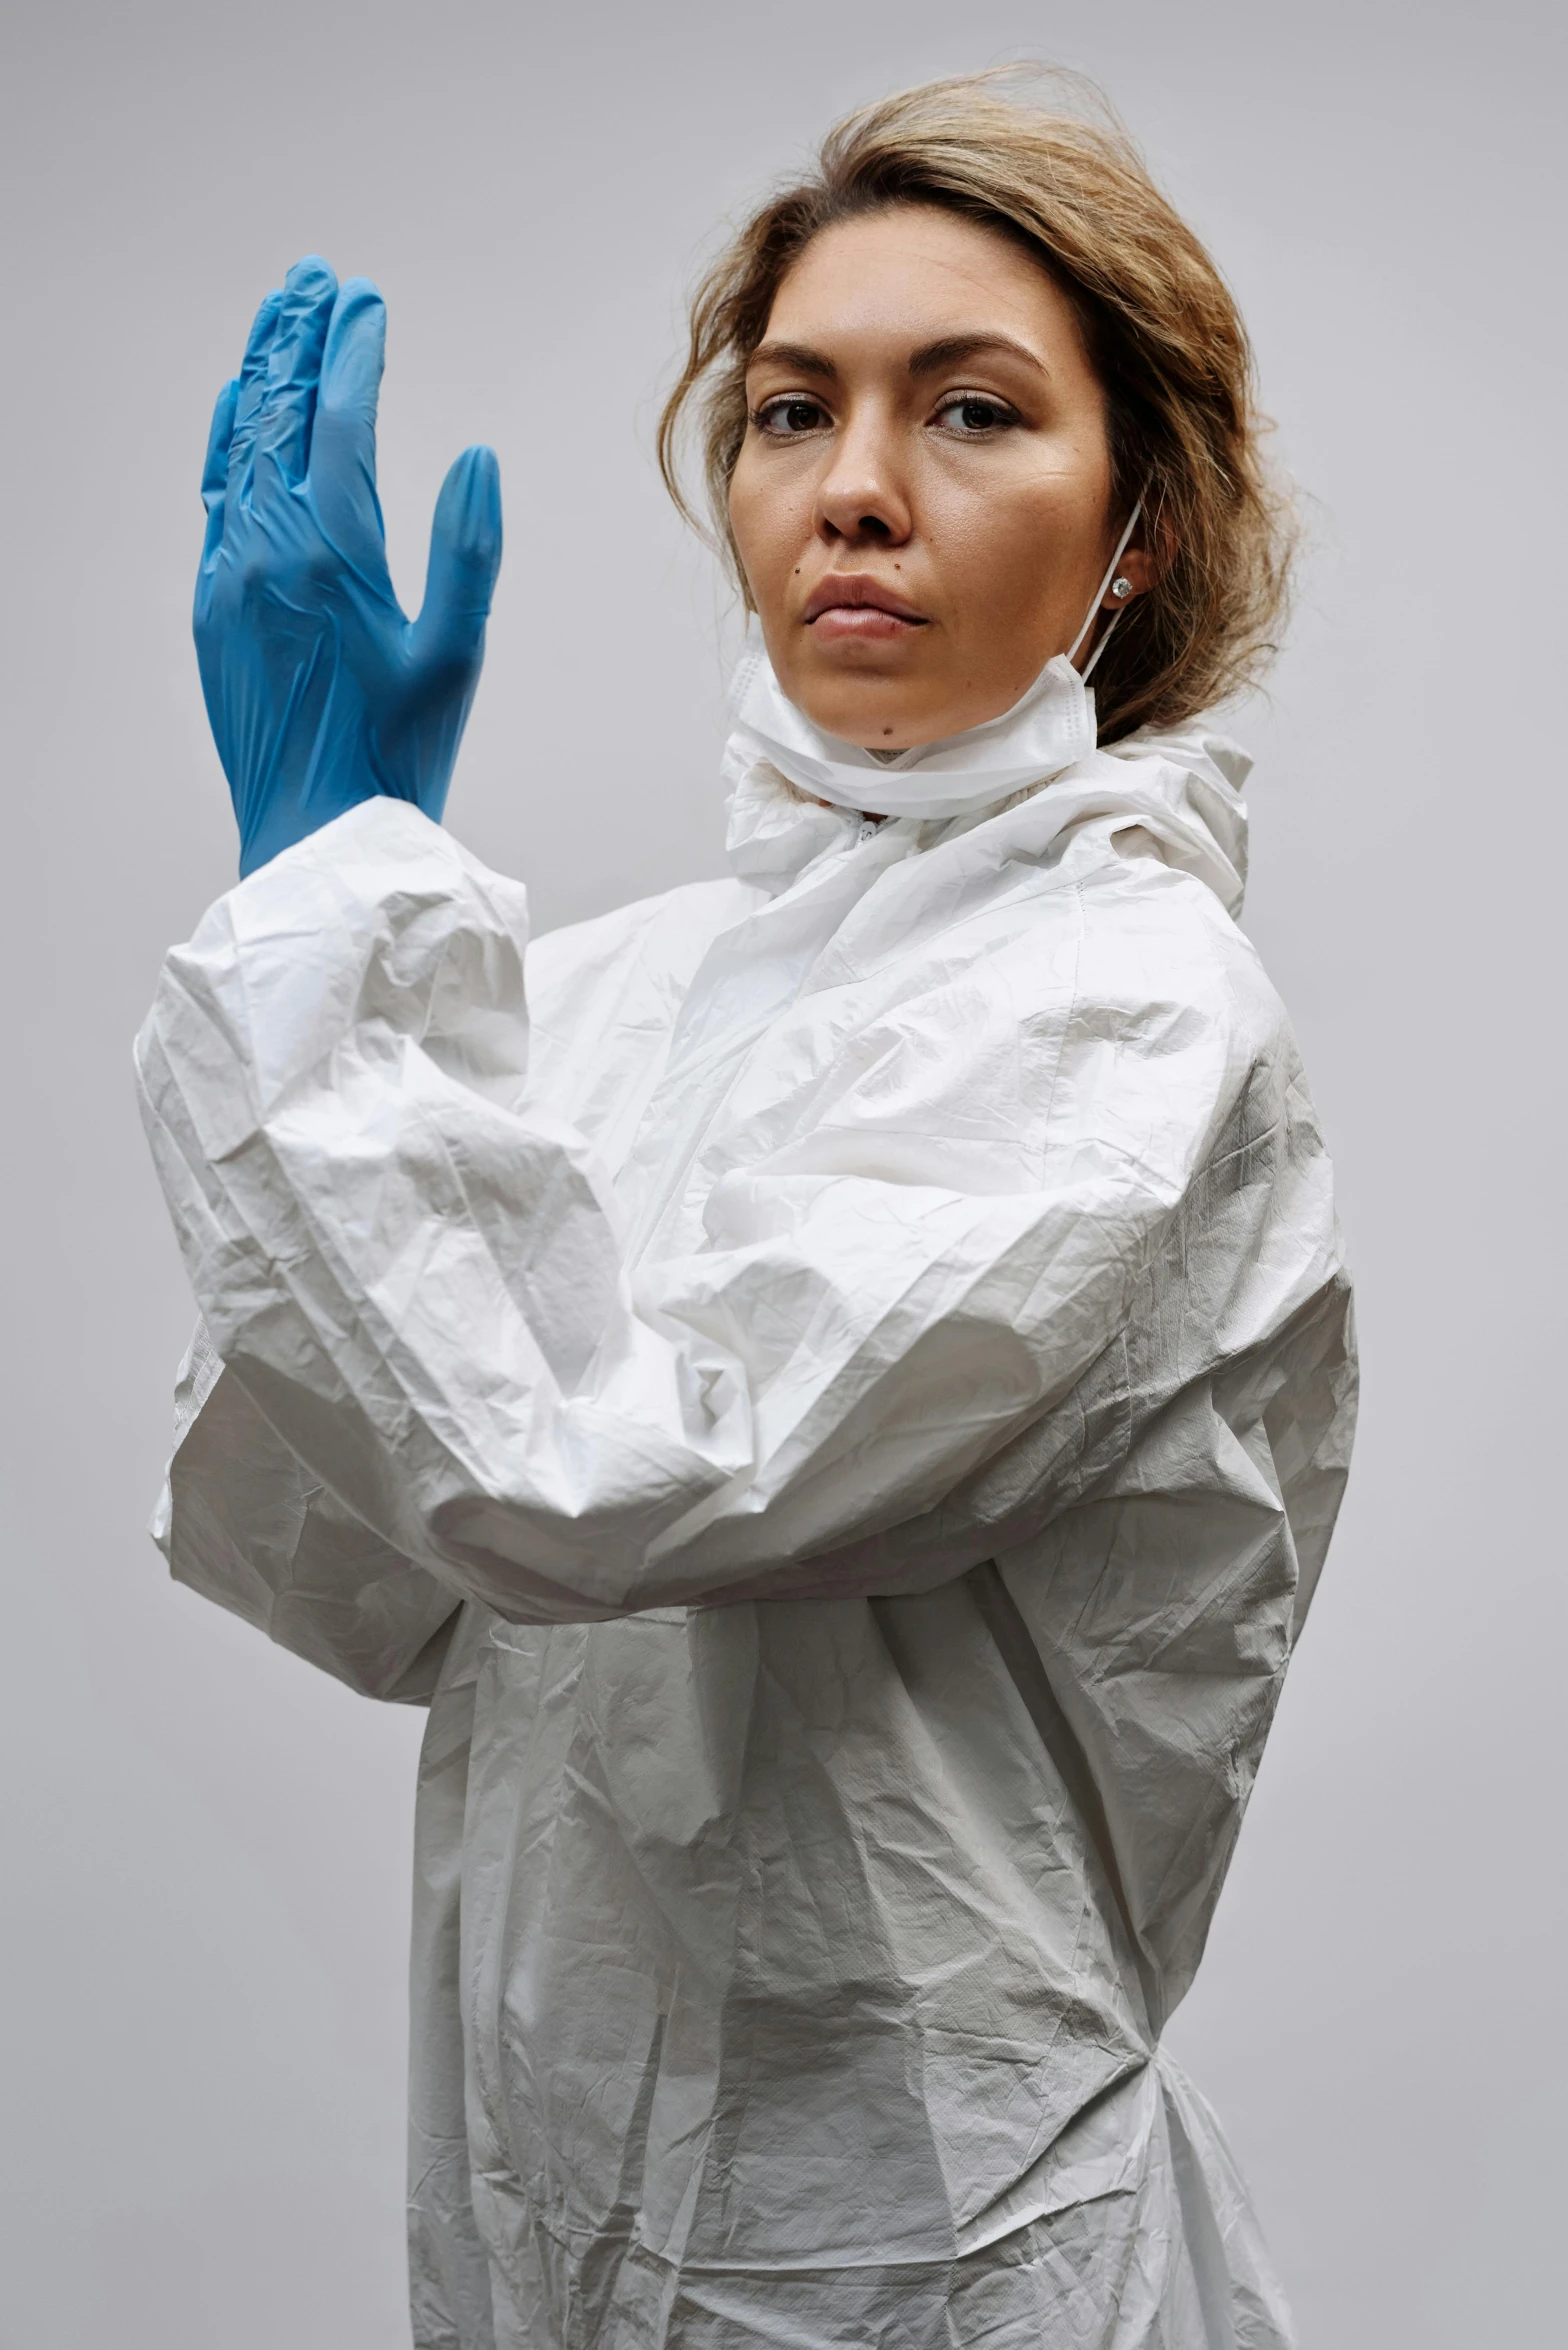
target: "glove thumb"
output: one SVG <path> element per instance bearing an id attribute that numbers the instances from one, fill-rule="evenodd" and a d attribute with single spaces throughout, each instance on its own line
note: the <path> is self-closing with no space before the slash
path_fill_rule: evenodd
<path id="1" fill-rule="evenodd" d="M 478 664 L 502 552 L 502 517 L 498 459 L 490 448 L 478 446 L 466 449 L 449 470 L 438 497 L 433 523 L 425 598 L 413 630 L 411 650 L 418 665 Z"/>

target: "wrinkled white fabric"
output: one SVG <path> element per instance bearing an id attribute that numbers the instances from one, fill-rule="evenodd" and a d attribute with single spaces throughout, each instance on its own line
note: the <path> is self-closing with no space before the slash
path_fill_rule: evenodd
<path id="1" fill-rule="evenodd" d="M 188 1364 L 161 1535 L 176 1575 L 364 1691 L 431 1702 L 419 1797 L 411 2118 L 413 2317 L 420 2350 L 835 2350 L 1273 2350 L 1290 2331 L 1215 2122 L 1158 2043 L 1195 1967 L 1343 1485 L 1355 1393 L 1348 1292 L 1322 1144 L 1282 1010 L 1237 924 L 1246 850 L 1240 755 L 1203 732 L 1086 754 L 1047 788 L 951 821 L 860 820 L 806 799 L 744 741 L 730 752 L 734 873 L 525 944 L 525 898 L 406 805 L 369 802 L 252 875 L 170 957 L 137 1052 L 150 1135 L 207 1330 Z"/>

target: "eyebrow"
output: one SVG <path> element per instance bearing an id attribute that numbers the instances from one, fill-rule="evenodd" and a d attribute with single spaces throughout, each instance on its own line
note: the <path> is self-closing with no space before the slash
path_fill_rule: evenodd
<path id="1" fill-rule="evenodd" d="M 918 379 L 969 359 L 1000 353 L 1021 361 L 1041 376 L 1049 372 L 1036 354 L 1010 336 L 994 332 L 973 332 L 942 337 L 912 352 L 907 366 L 911 376 Z M 824 381 L 836 381 L 839 371 L 831 360 L 808 346 L 770 339 L 755 347 L 747 364 L 776 366 Z"/>
<path id="2" fill-rule="evenodd" d="M 965 360 L 1000 353 L 1021 361 L 1039 375 L 1049 373 L 1040 358 L 1024 344 L 1007 335 L 995 332 L 973 332 L 942 338 L 924 346 L 911 355 L 908 372 L 915 377 L 936 372 Z"/>
<path id="3" fill-rule="evenodd" d="M 838 371 L 830 360 L 806 346 L 782 341 L 764 341 L 749 354 L 747 365 L 767 364 L 774 365 L 805 375 L 827 380 L 836 379 Z"/>

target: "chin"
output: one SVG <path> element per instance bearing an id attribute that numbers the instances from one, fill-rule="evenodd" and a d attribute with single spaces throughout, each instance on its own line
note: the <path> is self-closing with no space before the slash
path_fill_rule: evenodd
<path id="1" fill-rule="evenodd" d="M 912 710 L 907 702 L 873 701 L 840 697 L 818 696 L 799 705 L 818 727 L 840 739 L 880 750 L 904 750 L 927 744 L 963 730 L 970 721 L 960 715 L 949 719 L 925 709 Z"/>
<path id="2" fill-rule="evenodd" d="M 872 706 L 832 697 L 815 697 L 810 701 L 802 700 L 799 705 L 816 726 L 844 741 L 883 750 L 904 749 L 940 738 L 941 728 L 921 723 L 905 709 L 890 711 L 886 703 Z"/>
<path id="3" fill-rule="evenodd" d="M 863 675 L 853 678 L 824 679 L 820 677 L 780 680 L 787 694 L 814 724 L 840 739 L 880 749 L 907 749 L 955 730 L 942 724 L 929 693 L 910 688 L 910 681 L 893 678 L 872 680 Z"/>

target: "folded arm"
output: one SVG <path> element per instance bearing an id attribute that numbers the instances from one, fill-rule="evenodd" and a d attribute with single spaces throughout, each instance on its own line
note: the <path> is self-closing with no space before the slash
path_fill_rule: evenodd
<path id="1" fill-rule="evenodd" d="M 798 1586 L 798 1565 L 928 1511 L 1069 1392 L 1120 1331 L 1139 1275 L 1246 1083 L 1247 1051 L 1215 1005 L 1152 1007 L 1085 984 L 1083 941 L 1069 942 L 1074 981 L 1017 998 L 1040 954 L 1029 942 L 994 976 L 995 1023 L 955 1019 L 933 974 L 930 1024 L 896 1018 L 801 1078 L 804 1113 L 727 1111 L 698 1247 L 632 1261 L 614 1190 L 586 1140 L 529 1099 L 521 899 L 413 810 L 383 802 L 358 809 L 231 892 L 169 963 L 137 1052 L 149 1129 L 194 1286 L 226 1371 L 314 1478 L 397 1554 L 518 1620 L 570 1619 Z M 1017 1094 L 1034 1126 L 997 1137 L 998 1050 L 1028 1063 Z"/>

